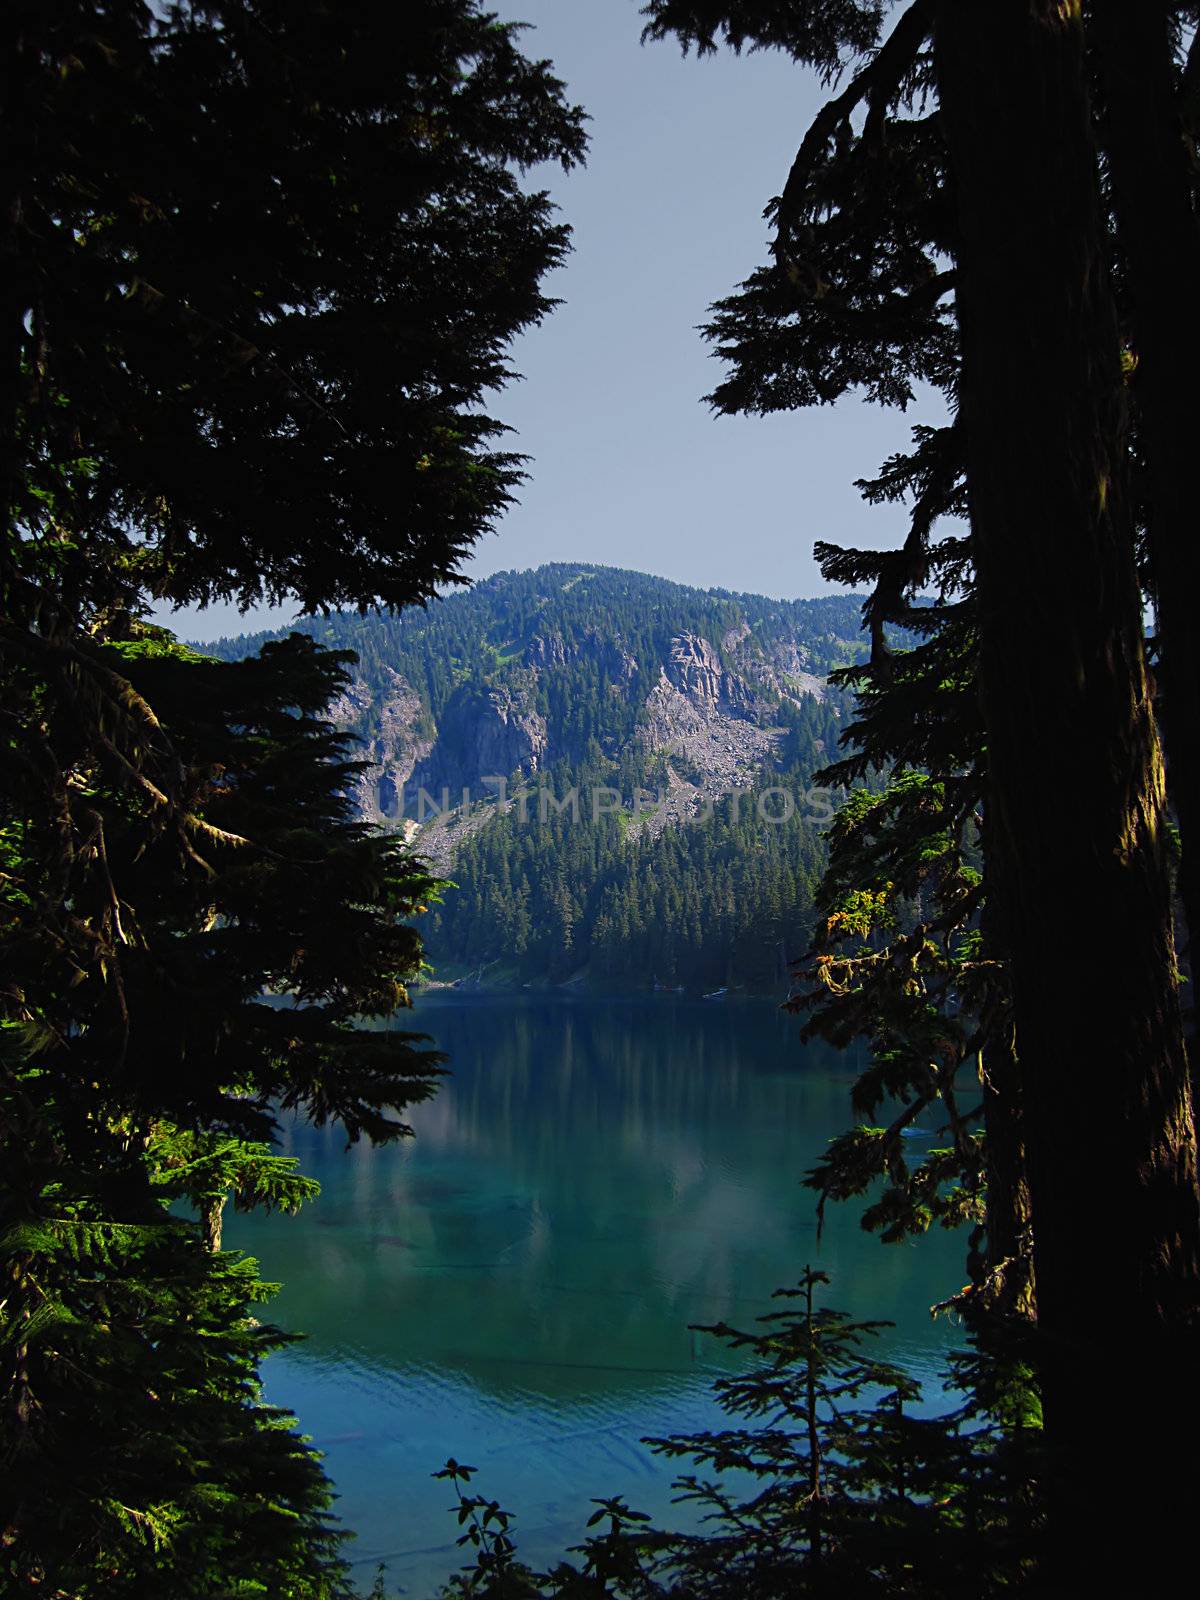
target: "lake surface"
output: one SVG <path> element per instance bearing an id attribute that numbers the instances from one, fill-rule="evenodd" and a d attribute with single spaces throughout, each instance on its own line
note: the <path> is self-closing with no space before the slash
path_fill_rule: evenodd
<path id="1" fill-rule="evenodd" d="M 860 1229 L 856 1209 L 832 1207 L 818 1246 L 814 1197 L 800 1182 L 831 1136 L 848 1126 L 852 1064 L 824 1049 L 800 1046 L 798 1024 L 767 1003 L 423 998 L 417 1020 L 451 1056 L 452 1075 L 433 1102 L 411 1113 L 417 1137 L 395 1148 L 346 1147 L 340 1132 L 288 1125 L 282 1142 L 322 1184 L 322 1197 L 297 1218 L 229 1217 L 225 1242 L 258 1256 L 265 1276 L 287 1286 L 266 1315 L 308 1338 L 267 1362 L 267 1397 L 294 1410 L 326 1456 L 345 1522 L 360 1535 L 349 1551 L 365 1583 L 386 1559 L 391 1593 L 427 1597 L 461 1563 L 448 1486 L 430 1477 L 452 1455 L 481 1469 L 475 1485 L 515 1513 L 519 1552 L 534 1564 L 551 1561 L 581 1539 L 592 1497 L 620 1493 L 661 1524 L 682 1525 L 670 1499 L 674 1467 L 655 1458 L 640 1438 L 720 1423 L 709 1385 L 733 1358 L 689 1323 L 749 1323 L 808 1262 L 830 1273 L 829 1305 L 896 1323 L 877 1348 L 924 1378 L 935 1401 L 942 1358 L 962 1334 L 927 1309 L 963 1281 L 963 1238 L 939 1233 L 914 1246 L 883 1246 Z"/>

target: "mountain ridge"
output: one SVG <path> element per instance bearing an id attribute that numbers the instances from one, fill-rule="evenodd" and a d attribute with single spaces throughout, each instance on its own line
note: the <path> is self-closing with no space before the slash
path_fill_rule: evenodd
<path id="1" fill-rule="evenodd" d="M 813 773 L 832 759 L 849 716 L 850 696 L 828 678 L 865 654 L 855 594 L 791 601 L 688 586 L 622 569 L 579 563 L 551 563 L 530 571 L 500 573 L 414 613 L 308 618 L 298 630 L 358 658 L 330 716 L 358 740 L 361 763 L 352 798 L 362 819 L 401 831 L 457 886 L 426 928 L 433 958 L 454 966 L 513 961 L 521 980 L 589 974 L 610 980 L 779 983 L 810 933 L 812 891 L 824 856 L 818 816 L 805 810 Z M 232 658 L 292 629 L 210 644 L 209 653 Z"/>
<path id="2" fill-rule="evenodd" d="M 346 615 L 306 619 L 296 627 L 331 647 L 354 650 L 360 659 L 330 714 L 359 739 L 370 766 L 355 794 L 362 816 L 385 825 L 398 820 L 396 801 L 404 784 L 456 793 L 487 775 L 533 774 L 561 760 L 586 760 L 591 737 L 611 759 L 623 741 L 638 740 L 650 756 L 717 724 L 767 729 L 781 704 L 827 701 L 829 672 L 862 656 L 855 595 L 788 601 L 718 589 L 703 590 L 623 569 L 554 562 L 529 571 L 499 573 L 424 609 L 395 617 Z M 567 691 L 589 689 L 590 677 L 623 702 L 632 715 L 572 718 Z M 209 653 L 232 657 L 292 629 L 214 641 Z M 538 690 L 554 675 L 563 679 L 560 694 Z M 687 758 L 703 765 L 704 757 L 693 736 Z M 735 775 L 714 750 L 714 765 L 727 778 Z M 633 611 L 622 627 L 621 604 Z M 751 740 L 763 752 L 772 740 Z"/>

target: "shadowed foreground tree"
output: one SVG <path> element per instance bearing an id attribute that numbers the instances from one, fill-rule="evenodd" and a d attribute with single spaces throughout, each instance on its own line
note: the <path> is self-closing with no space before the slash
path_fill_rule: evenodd
<path id="1" fill-rule="evenodd" d="M 916 0 L 884 31 L 882 6 L 749 3 L 737 6 L 654 0 L 648 30 L 705 50 L 718 42 L 780 48 L 825 72 L 852 69 L 805 136 L 773 214 L 775 259 L 719 308 L 711 332 L 733 369 L 713 399 L 722 410 L 770 410 L 827 402 L 853 386 L 886 403 L 907 404 L 918 381 L 939 385 L 956 411 L 938 481 L 927 476 L 906 549 L 882 563 L 868 618 L 877 632 L 928 579 L 930 528 L 965 476 L 982 724 L 984 869 L 993 949 L 1011 983 L 1021 1090 L 1019 1117 L 1029 1193 L 1048 1441 L 1055 1458 L 1060 1571 L 1148 1570 L 1186 1552 L 1195 1473 L 1177 1468 L 1174 1447 L 1196 1434 L 1196 1317 L 1200 1262 L 1194 1123 L 1179 1007 L 1163 773 L 1145 669 L 1136 563 L 1139 531 L 1162 544 L 1182 537 L 1171 511 L 1172 448 L 1158 403 L 1141 391 L 1114 283 L 1134 288 L 1134 330 L 1171 317 L 1132 266 L 1183 234 L 1178 187 L 1150 245 L 1143 235 L 1150 197 L 1136 210 L 1118 179 L 1115 238 L 1101 182 L 1134 162 L 1113 82 L 1106 121 L 1093 92 L 1098 48 L 1112 76 L 1114 8 L 998 0 L 970 7 Z M 1191 110 L 1172 50 L 1192 7 L 1150 7 L 1158 29 L 1151 50 L 1122 64 L 1152 100 L 1161 147 L 1182 138 Z M 1139 1465 L 1124 1481 L 1128 1521 L 1103 1545 L 1091 1533 L 1120 1461 Z M 1197 728 L 1167 708 L 1173 771 L 1186 778 Z M 1112 1372 L 1137 1368 L 1140 1400 L 1115 1416 L 1103 1397 Z M 1165 627 L 1161 644 L 1168 698 L 1183 697 L 1188 664 Z M 1130 401 L 1148 473 L 1131 479 Z M 1163 273 L 1187 276 L 1178 241 Z M 1183 163 L 1173 145 L 1163 184 Z"/>
<path id="2" fill-rule="evenodd" d="M 859 1321 L 821 1305 L 827 1275 L 808 1268 L 797 1288 L 776 1292 L 781 1305 L 744 1332 L 722 1324 L 705 1330 L 751 1358 L 745 1372 L 717 1381 L 716 1393 L 732 1424 L 717 1431 L 645 1441 L 658 1453 L 692 1468 L 676 1482 L 680 1498 L 702 1512 L 700 1531 L 682 1535 L 656 1530 L 621 1498 L 598 1501 L 583 1543 L 549 1572 L 537 1573 L 520 1562 L 520 1532 L 500 1503 L 471 1488 L 476 1469 L 451 1460 L 439 1474 L 457 1490 L 460 1543 L 474 1558 L 444 1594 L 486 1600 L 784 1600 L 790 1597 L 904 1596 L 914 1600 L 971 1600 L 1011 1593 L 1026 1580 L 1041 1536 L 1038 1488 L 1040 1429 L 1022 1391 L 1000 1392 L 990 1384 L 990 1364 L 969 1353 L 953 1359 L 947 1376 L 963 1398 L 940 1416 L 922 1415 L 919 1388 L 909 1374 L 871 1355 L 870 1342 L 886 1325 Z"/>
<path id="3" fill-rule="evenodd" d="M 432 1092 L 439 1062 L 418 1033 L 359 1029 L 404 1007 L 422 947 L 409 922 L 435 890 L 420 861 L 351 820 L 345 746 L 323 718 L 347 659 L 298 638 L 236 665 L 202 660 L 143 619 L 150 602 L 293 597 L 303 608 L 421 602 L 456 575 L 460 557 L 509 501 L 521 471 L 480 402 L 507 377 L 510 341 L 549 308 L 538 284 L 567 248 L 545 195 L 522 188 L 521 168 L 582 155 L 581 119 L 548 69 L 521 56 L 515 34 L 469 0 L 425 0 L 418 6 L 229 0 L 151 8 L 135 0 L 18 4 L 5 8 L 0 300 L 1 615 L 0 976 L 5 1032 L 0 1068 L 0 1564 L 8 1594 L 333 1596 L 347 1586 L 319 1463 L 284 1416 L 260 1407 L 257 1362 L 280 1339 L 250 1314 L 267 1291 L 251 1262 L 219 1250 L 222 1203 L 295 1205 L 311 1188 L 269 1154 L 279 1111 L 342 1122 L 349 1138 L 401 1136 L 403 1106 Z"/>
<path id="4" fill-rule="evenodd" d="M 252 1262 L 219 1251 L 222 1204 L 293 1207 L 315 1188 L 268 1151 L 277 1114 L 294 1111 L 380 1141 L 407 1132 L 397 1110 L 433 1093 L 440 1059 L 415 1032 L 363 1032 L 357 1019 L 393 1015 L 420 960 L 419 938 L 407 922 L 435 889 L 418 861 L 351 818 L 340 741 L 321 715 L 344 681 L 339 658 L 297 638 L 236 665 L 200 660 L 163 641 L 94 651 L 117 664 L 183 768 L 189 820 L 175 827 L 121 764 L 82 743 L 65 715 L 53 725 L 66 817 L 33 806 L 38 775 L 15 763 L 5 783 L 4 978 L 9 1005 L 0 1099 L 5 1158 L 0 1223 L 6 1273 L 1 1339 L 5 1406 L 0 1502 L 4 1509 L 4 1569 L 15 1592 L 157 1595 L 167 1574 L 175 1594 L 238 1592 L 340 1593 L 344 1583 L 321 1470 L 281 1413 L 259 1411 L 257 1362 L 279 1339 L 250 1320 L 254 1302 L 269 1296 Z M 9 706 L 30 724 L 45 688 L 34 675 L 9 675 Z M 55 850 L 66 822 L 75 845 L 65 863 Z M 166 1212 L 170 1201 L 187 1201 L 196 1222 Z"/>
<path id="5" fill-rule="evenodd" d="M 1194 33 L 1185 56 L 1181 52 L 1181 25 L 1197 21 L 1197 7 L 1150 0 L 1134 6 L 1106 0 L 1091 6 L 1087 39 L 1096 70 L 1098 104 L 1125 290 L 1127 332 L 1137 424 L 1144 446 L 1146 567 L 1159 638 L 1162 713 L 1170 762 L 1169 792 L 1185 838 L 1200 836 L 1200 643 L 1190 600 L 1200 582 L 1200 553 L 1194 531 L 1192 440 L 1198 417 L 1194 375 L 1200 366 L 1200 319 L 1192 290 L 1200 274 L 1200 223 L 1197 218 L 1196 134 L 1200 56 Z M 1190 941 L 1200 934 L 1200 849 L 1183 852 L 1179 876 Z"/>
<path id="6" fill-rule="evenodd" d="M 5 553 L 5 616 L 14 619 L 23 568 L 59 533 L 85 543 L 95 601 L 101 560 L 110 567 L 111 603 L 148 594 L 173 601 L 297 597 L 306 608 L 414 603 L 455 578 L 458 559 L 510 500 L 521 462 L 496 446 L 502 429 L 480 402 L 509 376 L 508 343 L 549 309 L 539 279 L 562 258 L 567 241 L 544 193 L 523 190 L 516 169 L 582 154 L 581 114 L 566 107 L 550 70 L 521 56 L 515 34 L 469 0 L 357 1 L 211 0 L 152 8 L 136 0 L 17 2 L 3 13 L 5 62 L 0 423 L 6 515 L 27 539 Z M 59 540 L 65 604 L 70 564 Z"/>
<path id="7" fill-rule="evenodd" d="M 1196 1476 L 1168 1464 L 1181 1435 L 1195 1441 L 1200 1226 L 1193 1113 L 1178 999 L 1163 772 L 1146 679 L 1128 488 L 1118 320 L 1108 277 L 1080 20 L 996 6 L 969 20 L 951 10 L 936 33 L 939 94 L 958 198 L 958 316 L 962 340 L 962 405 L 980 624 L 980 679 L 989 763 L 988 826 L 1007 864 L 1002 883 L 1022 1080 L 1047 1430 L 1064 1463 L 1059 1485 L 1067 1544 L 1076 1544 L 1102 1500 L 1116 1450 L 1143 1463 L 1130 1495 L 1139 1533 L 1160 1560 L 1181 1553 Z M 1114 1421 L 1098 1402 L 1116 1362 L 1134 1353 L 1145 1378 L 1142 1402 Z M 1146 1560 L 1126 1544 L 1117 1560 L 1127 1573 Z"/>

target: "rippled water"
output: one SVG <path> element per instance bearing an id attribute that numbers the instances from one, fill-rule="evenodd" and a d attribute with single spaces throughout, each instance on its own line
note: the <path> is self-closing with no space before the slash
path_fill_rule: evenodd
<path id="1" fill-rule="evenodd" d="M 435 999 L 423 1001 L 420 1021 L 451 1054 L 453 1075 L 433 1102 L 412 1113 L 417 1137 L 396 1148 L 347 1150 L 338 1131 L 288 1127 L 283 1143 L 322 1184 L 322 1197 L 298 1218 L 229 1218 L 226 1243 L 250 1250 L 285 1288 L 270 1315 L 308 1338 L 268 1363 L 268 1397 L 295 1410 L 326 1456 L 364 1578 L 385 1558 L 393 1591 L 426 1597 L 460 1561 L 447 1487 L 430 1476 L 451 1455 L 480 1467 L 478 1486 L 516 1513 L 519 1549 L 532 1562 L 550 1561 L 581 1538 L 592 1496 L 620 1493 L 661 1522 L 682 1521 L 671 1501 L 671 1469 L 639 1442 L 643 1436 L 716 1423 L 709 1385 L 731 1358 L 689 1323 L 749 1322 L 808 1261 L 831 1273 L 830 1304 L 896 1323 L 878 1347 L 937 1386 L 938 1366 L 957 1333 L 927 1311 L 961 1281 L 963 1241 L 941 1234 L 912 1247 L 884 1247 L 862 1232 L 851 1208 L 832 1208 L 818 1248 L 812 1195 L 799 1182 L 831 1136 L 848 1125 L 849 1062 L 799 1045 L 797 1025 L 765 1003 L 656 1000 L 636 1003 Z"/>

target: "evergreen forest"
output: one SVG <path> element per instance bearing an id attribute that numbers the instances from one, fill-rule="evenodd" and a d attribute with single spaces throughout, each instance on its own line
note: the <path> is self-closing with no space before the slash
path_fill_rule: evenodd
<path id="1" fill-rule="evenodd" d="M 768 51 L 820 95 L 763 192 L 765 252 L 712 306 L 700 334 L 719 371 L 707 403 L 719 418 L 811 417 L 851 396 L 920 416 L 904 449 L 861 466 L 860 491 L 904 528 L 895 549 L 815 542 L 827 597 L 787 603 L 562 562 L 465 589 L 472 550 L 504 526 L 534 472 L 507 423 L 521 339 L 552 317 L 572 232 L 544 185 L 579 171 L 604 136 L 526 30 L 475 0 L 12 0 L 2 11 L 0 350 L 0 1589 L 15 1600 L 345 1600 L 366 1590 L 322 1455 L 264 1378 L 297 1337 L 269 1319 L 276 1286 L 228 1236 L 232 1217 L 322 1208 L 315 1183 L 281 1141 L 297 1125 L 380 1151 L 407 1140 L 452 1073 L 419 995 L 432 969 L 509 967 L 513 981 L 765 989 L 785 1003 L 796 1038 L 843 1049 L 844 1126 L 807 1171 L 817 1253 L 760 1313 L 697 1328 L 736 1357 L 716 1385 L 722 1425 L 654 1436 L 698 1522 L 679 1532 L 601 1490 L 577 1543 L 549 1565 L 526 1560 L 503 1486 L 457 1457 L 439 1469 L 463 1558 L 444 1593 L 481 1600 L 742 1600 L 1159 1594 L 1192 1568 L 1200 1434 L 1200 1228 L 1193 944 L 1200 926 L 1200 640 L 1193 622 L 1195 374 L 1200 365 L 1200 7 L 1172 0 L 649 0 L 626 20 L 648 52 L 682 51 L 703 99 L 705 57 Z M 819 1257 L 821 1227 L 849 1205 L 892 1263 L 950 1231 L 963 1262 L 939 1309 L 962 1333 L 940 1407 L 925 1406 L 868 1305 L 841 1308 Z M 406 781 L 459 791 L 490 775 L 551 790 L 603 785 L 619 799 L 594 828 L 483 796 L 414 838 L 398 799 Z M 171 607 L 290 605 L 301 626 L 199 647 L 165 624 Z M 633 793 L 664 784 L 697 807 L 720 786 L 754 800 L 654 828 Z M 834 795 L 834 814 L 759 827 L 758 797 L 791 785 Z"/>
<path id="2" fill-rule="evenodd" d="M 635 573 L 562 564 L 524 573 L 503 573 L 417 611 L 388 618 L 338 614 L 299 628 L 325 648 L 353 652 L 356 696 L 341 703 L 352 754 L 369 768 L 382 749 L 398 756 L 434 744 L 409 781 L 403 816 L 414 822 L 422 785 L 432 812 L 447 787 L 452 808 L 445 824 L 412 839 L 453 882 L 419 925 L 435 974 L 469 982 L 543 984 L 585 981 L 590 990 L 660 987 L 786 994 L 791 966 L 806 951 L 814 926 L 813 901 L 825 860 L 824 828 L 836 799 L 816 783 L 849 721 L 852 697 L 829 677 L 862 657 L 857 599 L 849 595 L 780 604 L 757 596 L 705 592 Z M 480 737 L 479 721 L 455 725 L 453 707 L 496 690 L 545 724 L 548 743 L 539 753 L 513 746 L 509 789 L 530 794 L 526 804 L 495 815 L 495 788 L 481 785 L 468 753 Z M 671 667 L 672 643 L 680 637 L 703 640 L 745 704 L 733 710 L 695 696 L 685 711 L 707 727 L 707 744 L 688 723 L 683 738 L 649 731 L 648 700 Z M 746 727 L 771 731 L 743 765 L 722 775 L 727 743 Z M 204 649 L 222 659 L 238 660 L 280 634 L 226 639 Z M 390 701 L 398 680 L 413 692 L 403 727 L 390 727 Z M 672 804 L 668 772 L 704 797 L 689 813 Z M 483 826 L 464 826 L 461 777 L 484 810 Z M 645 824 L 661 795 L 668 826 Z M 637 790 L 645 795 L 641 818 L 633 812 Z M 384 826 L 398 826 L 401 816 L 378 814 Z M 574 787 L 579 805 L 558 810 Z"/>

